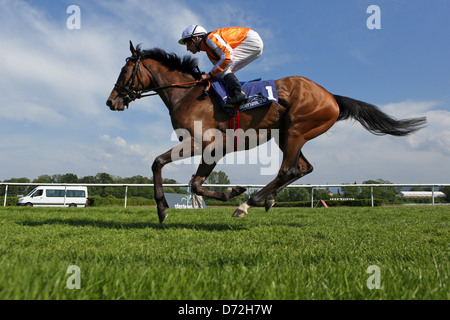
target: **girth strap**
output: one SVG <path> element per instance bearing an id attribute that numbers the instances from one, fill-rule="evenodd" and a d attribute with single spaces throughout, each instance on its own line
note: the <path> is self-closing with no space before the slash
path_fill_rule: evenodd
<path id="1" fill-rule="evenodd" d="M 239 105 L 237 105 L 233 107 L 232 115 L 230 118 L 230 126 L 233 130 L 234 136 L 234 143 L 235 145 L 234 150 L 237 151 L 241 151 L 239 150 L 240 144 L 240 138 L 239 131 L 235 132 L 240 128 L 240 110 Z"/>

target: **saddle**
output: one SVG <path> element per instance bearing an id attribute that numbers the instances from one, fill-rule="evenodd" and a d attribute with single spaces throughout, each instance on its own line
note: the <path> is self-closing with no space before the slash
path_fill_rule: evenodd
<path id="1" fill-rule="evenodd" d="M 223 109 L 230 115 L 230 127 L 236 132 L 240 127 L 240 112 L 241 112 L 272 103 L 273 101 L 278 102 L 278 96 L 274 80 L 256 80 L 245 82 L 241 82 L 241 84 L 248 97 L 248 101 L 239 105 L 231 106 L 227 105 L 227 101 L 229 98 L 229 91 L 222 79 L 216 78 L 211 84 L 212 91 L 215 93 L 219 100 Z M 235 140 L 235 151 L 239 151 L 240 142 L 239 133 L 238 131 Z"/>
<path id="2" fill-rule="evenodd" d="M 248 101 L 238 106 L 231 106 L 227 105 L 227 101 L 229 98 L 229 92 L 225 84 L 222 79 L 216 78 L 211 84 L 211 86 L 217 97 L 218 97 L 222 107 L 227 113 L 234 114 L 237 112 L 241 112 L 264 105 L 265 105 L 274 101 L 279 102 L 274 80 L 258 80 L 243 82 L 241 84 L 248 97 Z"/>

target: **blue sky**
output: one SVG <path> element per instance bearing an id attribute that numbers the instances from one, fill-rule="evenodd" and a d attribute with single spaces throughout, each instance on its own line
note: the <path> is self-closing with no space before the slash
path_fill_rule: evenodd
<path id="1" fill-rule="evenodd" d="M 35 178 L 42 174 L 75 173 L 80 177 L 104 172 L 123 177 L 141 175 L 150 177 L 153 158 L 177 144 L 171 140 L 172 129 L 167 109 L 158 97 L 143 99 L 134 103 L 124 112 L 112 112 L 106 107 L 105 102 L 129 53 L 128 40 L 147 48 L 158 47 L 180 55 L 191 54 L 177 43 L 183 29 L 191 24 L 200 24 L 209 30 L 230 26 L 250 27 L 260 33 L 265 44 L 263 56 L 236 74 L 242 81 L 256 78 L 273 79 L 296 75 L 308 77 L 335 94 L 344 95 L 378 105 L 384 111 L 398 118 L 427 116 L 429 126 L 411 137 L 402 138 L 373 136 L 355 122 L 339 122 L 328 132 L 305 145 L 303 152 L 316 169 L 297 183 L 333 184 L 381 178 L 396 183 L 450 183 L 450 26 L 448 19 L 450 4 L 449 0 L 385 0 L 247 1 L 147 1 L 143 0 L 105 1 L 44 1 L 0 0 L 0 84 L 3 102 L 0 108 L 0 180 L 16 177 Z M 266 184 L 274 177 L 261 174 L 259 164 L 233 165 L 224 163 L 215 168 L 227 173 L 232 183 Z M 186 183 L 197 166 L 193 164 L 171 164 L 163 169 L 163 177 Z M 365 23 L 371 15 L 365 12 L 370 5 L 377 5 L 381 11 L 381 29 L 370 30 Z M 79 5 L 81 16 L 80 29 L 68 30 L 66 23 L 70 16 L 66 11 L 70 5 Z M 207 71 L 212 66 L 203 54 L 197 54 L 201 69 Z"/>

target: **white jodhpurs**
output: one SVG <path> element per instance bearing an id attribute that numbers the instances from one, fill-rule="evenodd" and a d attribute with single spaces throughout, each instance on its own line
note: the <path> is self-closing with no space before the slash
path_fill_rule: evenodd
<path id="1" fill-rule="evenodd" d="M 247 65 L 261 56 L 263 51 L 263 42 L 261 38 L 258 33 L 253 30 L 250 30 L 247 35 L 243 42 L 233 49 L 232 54 L 232 60 L 230 64 L 219 74 L 217 76 L 222 78 L 226 75 L 230 73 L 234 73 L 241 69 Z"/>

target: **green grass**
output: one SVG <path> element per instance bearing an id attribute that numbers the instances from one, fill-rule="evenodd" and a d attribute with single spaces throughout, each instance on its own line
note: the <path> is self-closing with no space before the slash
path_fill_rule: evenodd
<path id="1" fill-rule="evenodd" d="M 232 208 L 198 210 L 170 210 L 164 225 L 159 224 L 155 208 L 28 208 L 8 207 L 0 209 L 0 299 L 258 299 L 449 299 L 449 227 L 450 207 L 423 207 L 339 208 L 274 208 L 267 214 L 260 208 L 250 209 L 250 214 L 244 218 L 231 218 Z M 370 265 L 379 266 L 381 288 L 369 290 L 366 284 L 371 274 L 366 272 Z M 67 281 L 71 275 L 66 270 L 71 265 L 79 266 L 81 289 L 67 289 Z"/>

